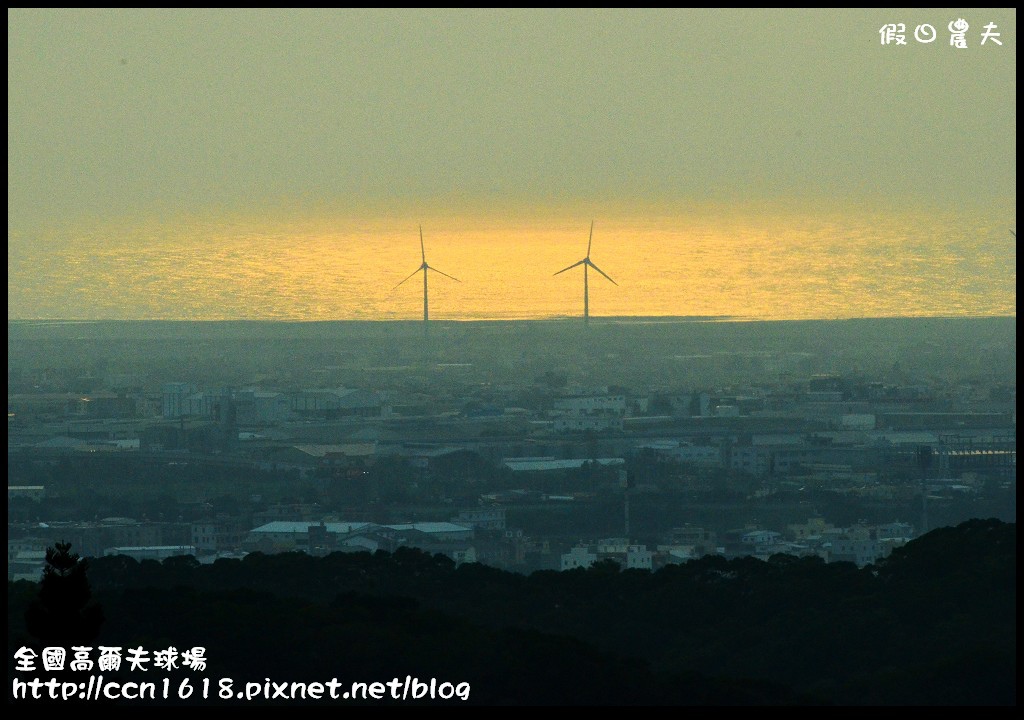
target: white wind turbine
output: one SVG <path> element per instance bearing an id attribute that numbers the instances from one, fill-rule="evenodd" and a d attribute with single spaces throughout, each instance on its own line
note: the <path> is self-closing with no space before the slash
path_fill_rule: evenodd
<path id="1" fill-rule="evenodd" d="M 422 229 L 420 225 L 421 256 L 422 260 L 421 266 L 406 278 L 396 285 L 394 289 L 396 289 L 421 271 L 423 272 L 423 309 L 424 335 L 426 336 L 428 329 L 429 314 L 428 307 L 428 269 L 458 282 L 462 282 L 456 278 L 428 265 L 425 258 L 425 252 Z"/>
<path id="2" fill-rule="evenodd" d="M 584 318 L 585 324 L 589 324 L 589 286 L 588 271 L 591 266 L 599 273 L 615 285 L 618 284 L 590 260 L 590 253 L 592 241 L 594 222 L 592 221 L 588 243 L 587 255 L 581 260 L 555 273 L 557 275 L 567 271 L 580 265 L 584 265 Z"/>

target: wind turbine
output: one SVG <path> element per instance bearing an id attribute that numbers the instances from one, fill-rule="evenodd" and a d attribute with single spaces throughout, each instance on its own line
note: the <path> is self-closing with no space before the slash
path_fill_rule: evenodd
<path id="1" fill-rule="evenodd" d="M 567 271 L 580 265 L 584 265 L 584 318 L 585 324 L 589 324 L 589 288 L 588 271 L 591 266 L 603 276 L 617 286 L 617 283 L 605 273 L 590 260 L 590 253 L 592 241 L 594 222 L 592 221 L 588 243 L 587 255 L 581 260 L 555 273 L 557 275 Z"/>
<path id="2" fill-rule="evenodd" d="M 425 252 L 422 229 L 421 225 L 419 229 L 420 233 L 422 264 L 412 274 L 396 285 L 394 289 L 396 289 L 421 271 L 423 272 L 423 309 L 424 335 L 427 336 L 429 315 L 428 308 L 428 284 L 427 271 L 431 270 L 451 279 L 461 282 L 456 278 L 428 265 L 425 258 Z"/>

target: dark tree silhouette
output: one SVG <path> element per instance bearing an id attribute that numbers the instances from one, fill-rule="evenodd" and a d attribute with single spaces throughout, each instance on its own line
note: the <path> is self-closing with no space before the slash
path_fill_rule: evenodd
<path id="1" fill-rule="evenodd" d="M 102 609 L 97 603 L 90 603 L 91 591 L 87 575 L 88 563 L 76 553 L 71 553 L 71 543 L 58 543 L 46 549 L 46 562 L 40 583 L 39 593 L 26 610 L 25 617 L 28 632 L 46 645 L 69 647 L 73 645 L 87 643 L 96 638 L 104 618 Z"/>

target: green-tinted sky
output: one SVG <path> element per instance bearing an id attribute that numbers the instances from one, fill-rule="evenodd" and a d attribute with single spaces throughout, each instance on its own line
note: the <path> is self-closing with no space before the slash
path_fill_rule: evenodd
<path id="1" fill-rule="evenodd" d="M 8 230 L 30 232 L 35 225 L 163 211 L 245 210 L 265 203 L 417 211 L 432 204 L 537 206 L 608 201 L 628 203 L 830 198 L 949 205 L 1015 197 L 1015 11 L 1003 9 L 761 10 L 393 10 L 19 9 L 8 11 Z M 882 46 L 878 29 L 888 21 L 907 24 L 907 46 Z M 947 24 L 961 16 L 968 21 L 967 50 L 950 47 Z M 918 44 L 912 29 L 924 21 L 939 30 L 935 43 Z M 983 26 L 994 21 L 1003 44 L 980 43 Z"/>

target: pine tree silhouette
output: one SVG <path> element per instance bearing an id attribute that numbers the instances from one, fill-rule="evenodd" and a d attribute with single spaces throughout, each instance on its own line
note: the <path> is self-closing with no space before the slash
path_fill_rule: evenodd
<path id="1" fill-rule="evenodd" d="M 97 603 L 91 603 L 91 590 L 86 573 L 88 566 L 87 561 L 71 551 L 71 543 L 57 543 L 46 550 L 46 565 L 43 570 L 38 597 L 32 601 L 25 613 L 25 618 L 28 632 L 47 646 L 61 646 L 69 649 L 72 645 L 87 644 L 97 637 L 104 618 L 102 609 Z"/>

